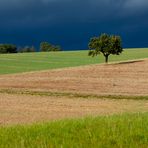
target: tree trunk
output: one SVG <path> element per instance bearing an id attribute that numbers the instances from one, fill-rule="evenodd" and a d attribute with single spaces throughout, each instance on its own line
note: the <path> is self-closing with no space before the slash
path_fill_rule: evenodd
<path id="1" fill-rule="evenodd" d="M 108 56 L 110 55 L 105 55 L 105 62 L 108 63 Z"/>

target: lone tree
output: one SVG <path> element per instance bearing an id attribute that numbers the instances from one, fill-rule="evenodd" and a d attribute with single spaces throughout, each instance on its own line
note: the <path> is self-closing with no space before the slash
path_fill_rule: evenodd
<path id="1" fill-rule="evenodd" d="M 121 44 L 121 40 L 120 36 L 112 35 L 105 34 L 101 34 L 101 36 L 99 37 L 95 37 L 90 39 L 89 46 L 90 51 L 89 51 L 88 55 L 93 57 L 96 56 L 101 53 L 103 54 L 105 58 L 105 62 L 108 63 L 108 58 L 110 54 L 115 55 L 120 55 L 118 54 L 122 53 L 123 50 Z"/>

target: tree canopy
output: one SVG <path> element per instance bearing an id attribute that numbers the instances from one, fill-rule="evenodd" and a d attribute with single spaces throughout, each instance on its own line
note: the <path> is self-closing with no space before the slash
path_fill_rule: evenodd
<path id="1" fill-rule="evenodd" d="M 0 53 L 17 53 L 17 47 L 15 45 L 11 44 L 0 44 Z"/>
<path id="2" fill-rule="evenodd" d="M 57 45 L 53 45 L 47 42 L 41 42 L 40 45 L 40 51 L 44 52 L 57 51 L 61 51 L 61 47 Z"/>
<path id="3" fill-rule="evenodd" d="M 118 54 L 122 53 L 123 49 L 121 44 L 122 44 L 121 38 L 120 36 L 112 35 L 104 34 L 100 34 L 102 35 L 98 37 L 94 37 L 90 39 L 89 45 L 88 45 L 90 50 L 88 54 L 90 56 L 94 56 L 92 57 L 96 56 L 101 53 L 103 54 L 105 58 L 105 62 L 108 63 L 108 59 L 109 55 L 120 55 Z"/>

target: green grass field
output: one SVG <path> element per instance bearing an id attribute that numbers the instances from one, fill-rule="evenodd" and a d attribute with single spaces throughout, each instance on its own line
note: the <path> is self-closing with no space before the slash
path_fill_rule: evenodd
<path id="1" fill-rule="evenodd" d="M 138 114 L 132 114 L 116 115 L 103 117 L 87 118 L 83 119 L 67 120 L 57 121 L 49 123 L 20 126 L 4 127 L 0 127 L 0 147 L 3 148 L 47 148 L 51 147 L 57 148 L 61 147 L 68 148 L 76 147 L 81 148 L 81 147 L 86 148 L 100 148 L 98 147 L 105 148 L 123 148 L 121 147 L 128 148 L 147 148 L 148 144 L 148 113 Z"/>
<path id="2" fill-rule="evenodd" d="M 135 148 L 147 148 L 148 144 L 148 112 L 144 113 L 140 113 L 107 116 L 91 117 L 80 119 L 68 119 L 46 123 L 41 123 L 30 125 L 20 125 L 16 126 L 12 125 L 7 126 L 3 125 L 0 125 L 0 148 L 60 148 L 58 147 L 65 148 L 88 148 L 99 148 L 97 147 L 106 148 L 120 148 L 124 147 Z M 101 63 L 104 63 L 104 57 L 101 55 L 97 57 L 93 58 L 88 56 L 88 51 L 67 51 L 63 52 L 37 53 L 9 54 L 0 54 L 0 74 L 6 74 L 26 72 L 60 68 Z M 109 59 L 110 62 L 119 61 L 133 60 L 138 59 L 148 58 L 148 48 L 146 49 L 127 49 L 119 56 L 110 56 Z M 47 96 L 62 96 L 88 98 L 100 98 L 101 96 L 92 95 L 74 94 L 72 95 L 68 93 L 58 93 L 54 94 L 51 92 L 43 93 L 23 91 L 16 92 L 12 90 L 1 90 L 1 92 L 5 91 L 5 93 L 10 94 L 25 94 Z M 147 100 L 147 96 L 141 97 L 127 96 L 123 99 Z M 122 99 L 122 96 L 105 96 L 106 98 L 111 99 Z"/>
<path id="3" fill-rule="evenodd" d="M 101 55 L 97 57 L 93 58 L 92 57 L 88 57 L 88 51 L 62 51 L 64 52 L 60 52 L 40 53 L 29 53 L 9 54 L 1 54 L 0 57 L 0 74 L 4 74 L 19 73 L 24 72 L 35 71 L 51 69 L 67 67 L 72 67 L 76 66 L 94 64 L 99 63 L 103 63 L 104 61 L 104 57 Z M 117 56 L 111 56 L 109 57 L 109 61 L 119 61 L 130 60 L 135 59 L 148 58 L 148 48 L 142 49 L 143 48 L 139 49 L 126 49 L 121 55 Z"/>

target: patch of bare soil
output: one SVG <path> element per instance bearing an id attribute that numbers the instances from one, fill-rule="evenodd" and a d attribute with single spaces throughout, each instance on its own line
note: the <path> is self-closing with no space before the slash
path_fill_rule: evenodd
<path id="1" fill-rule="evenodd" d="M 116 64 L 102 65 L 93 65 L 73 68 L 69 68 L 39 72 L 25 73 L 24 74 L 6 75 L 0 76 L 0 89 L 5 88 L 25 89 L 43 91 L 53 91 L 70 92 L 98 94 L 100 95 L 103 94 L 108 95 L 106 94 L 125 95 L 148 95 L 148 60 L 142 60 L 144 61 L 136 62 L 129 62 Z"/>
<path id="2" fill-rule="evenodd" d="M 0 94 L 0 125 L 19 124 L 39 122 L 40 122 L 59 119 L 68 118 L 80 117 L 92 115 L 94 116 L 101 115 L 108 115 L 117 113 L 132 112 L 144 112 L 148 111 L 148 101 L 120 100 L 98 99 L 90 99 L 74 98 L 62 97 L 40 96 L 23 95 L 13 94 L 6 94 L 2 93 L 3 94 Z"/>

